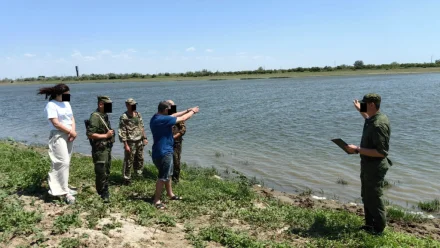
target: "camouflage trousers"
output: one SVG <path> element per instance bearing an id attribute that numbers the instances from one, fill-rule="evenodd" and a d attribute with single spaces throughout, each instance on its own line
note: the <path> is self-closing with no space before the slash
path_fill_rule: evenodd
<path id="1" fill-rule="evenodd" d="M 173 171 L 172 180 L 175 182 L 179 182 L 180 177 L 181 165 L 181 157 L 182 147 L 182 143 L 178 142 L 180 143 L 174 143 L 173 163 Z"/>
<path id="2" fill-rule="evenodd" d="M 381 161 L 369 162 L 361 162 L 361 194 L 362 200 L 364 204 L 365 220 L 365 225 L 373 227 L 376 232 L 382 232 L 386 225 L 386 215 L 385 208 L 382 197 L 383 195 L 383 189 L 385 176 L 388 170 L 389 165 L 386 159 Z"/>
<path id="3" fill-rule="evenodd" d="M 96 178 L 95 180 L 97 193 L 102 196 L 103 195 L 108 194 L 109 177 L 110 173 L 111 161 L 111 148 L 105 148 L 107 149 L 92 152 L 93 161 L 95 166 L 95 172 Z"/>
<path id="4" fill-rule="evenodd" d="M 122 173 L 125 180 L 130 180 L 131 178 L 131 169 L 132 167 L 137 175 L 142 175 L 143 169 L 144 160 L 143 149 L 144 149 L 143 140 L 138 140 L 140 141 L 127 141 L 128 145 L 130 148 L 130 152 L 125 151 L 124 154 L 124 161 Z"/>

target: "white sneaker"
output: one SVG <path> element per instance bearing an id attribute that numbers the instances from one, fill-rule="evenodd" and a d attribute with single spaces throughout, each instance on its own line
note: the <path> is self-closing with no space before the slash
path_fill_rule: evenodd
<path id="1" fill-rule="evenodd" d="M 69 193 L 67 193 L 73 196 L 77 195 L 79 193 L 77 191 L 73 190 L 69 190 Z"/>
<path id="2" fill-rule="evenodd" d="M 76 200 L 75 197 L 69 194 L 66 194 L 65 199 L 66 203 L 70 205 L 75 203 Z"/>

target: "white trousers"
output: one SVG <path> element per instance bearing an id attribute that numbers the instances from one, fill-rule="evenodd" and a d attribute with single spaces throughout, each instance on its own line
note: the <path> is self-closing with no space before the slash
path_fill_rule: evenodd
<path id="1" fill-rule="evenodd" d="M 64 195 L 69 192 L 68 184 L 70 163 L 73 147 L 73 142 L 68 142 L 68 135 L 61 131 L 54 130 L 50 132 L 49 143 L 49 156 L 52 162 L 51 169 L 48 174 L 48 183 L 50 188 L 49 193 L 54 196 Z"/>

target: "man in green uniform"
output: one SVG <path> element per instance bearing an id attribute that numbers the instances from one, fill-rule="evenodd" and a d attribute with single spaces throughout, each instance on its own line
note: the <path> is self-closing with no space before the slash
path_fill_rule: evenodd
<path id="1" fill-rule="evenodd" d="M 143 150 L 144 146 L 148 144 L 148 141 L 145 133 L 143 120 L 141 114 L 136 111 L 137 102 L 132 98 L 128 98 L 126 102 L 127 111 L 121 115 L 119 123 L 118 135 L 120 140 L 124 146 L 124 160 L 123 169 L 122 173 L 126 184 L 130 184 L 131 180 L 131 168 L 133 167 L 135 172 L 138 176 L 142 175 L 143 165 L 144 161 Z"/>
<path id="2" fill-rule="evenodd" d="M 111 162 L 111 151 L 114 141 L 114 130 L 112 130 L 107 113 L 112 113 L 112 102 L 109 96 L 98 96 L 98 107 L 96 111 L 92 113 L 89 119 L 89 124 L 87 130 L 87 137 L 91 140 L 92 150 L 92 155 L 95 168 L 96 180 L 96 188 L 97 192 L 105 202 L 109 202 L 109 198 L 110 196 L 108 186 L 108 180 L 110 172 Z"/>
<path id="3" fill-rule="evenodd" d="M 180 178 L 181 164 L 181 157 L 182 147 L 183 137 L 186 133 L 186 129 L 185 122 L 183 121 L 176 124 L 172 127 L 174 143 L 173 148 L 174 148 L 173 159 L 173 173 L 172 178 L 173 182 L 178 183 Z M 172 105 L 176 104 L 171 100 L 166 101 Z"/>
<path id="4" fill-rule="evenodd" d="M 361 114 L 365 119 L 362 137 L 360 146 L 348 145 L 347 148 L 351 153 L 359 153 L 361 158 L 361 196 L 364 204 L 365 220 L 365 225 L 361 229 L 377 234 L 381 234 L 386 226 L 386 217 L 385 208 L 382 197 L 383 193 L 384 179 L 387 171 L 392 164 L 388 158 L 389 144 L 391 131 L 389 121 L 387 116 L 379 111 L 380 108 L 381 98 L 378 94 L 371 93 L 364 96 L 362 101 L 354 100 L 354 106 Z"/>

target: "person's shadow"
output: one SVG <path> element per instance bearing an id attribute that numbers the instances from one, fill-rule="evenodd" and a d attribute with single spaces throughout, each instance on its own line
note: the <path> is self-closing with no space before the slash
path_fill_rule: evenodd
<path id="1" fill-rule="evenodd" d="M 357 230 L 346 223 L 340 222 L 328 221 L 328 217 L 320 215 L 316 216 L 312 225 L 308 229 L 297 227 L 293 227 L 290 229 L 290 233 L 305 237 L 322 238 L 333 240 L 341 239 L 344 233 L 351 233 Z"/>

